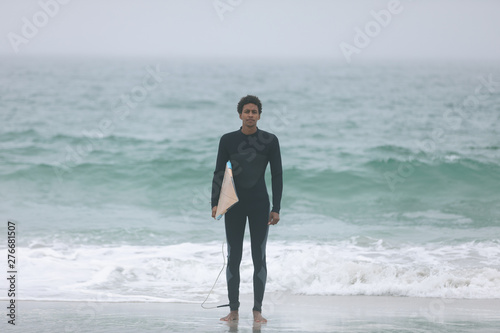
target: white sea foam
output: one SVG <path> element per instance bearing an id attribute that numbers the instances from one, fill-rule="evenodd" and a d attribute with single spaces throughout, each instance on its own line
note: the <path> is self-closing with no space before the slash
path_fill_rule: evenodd
<path id="1" fill-rule="evenodd" d="M 397 245 L 366 238 L 354 238 L 346 241 L 319 244 L 304 242 L 269 242 L 267 251 L 268 273 L 267 291 L 311 295 L 382 295 L 455 298 L 500 298 L 500 249 L 498 242 L 471 242 L 454 245 Z M 211 243 L 187 243 L 165 246 L 118 246 L 114 247 L 74 246 L 67 244 L 54 244 L 48 247 L 38 246 L 19 249 L 19 278 L 22 283 L 18 299 L 35 300 L 113 301 L 200 302 L 206 296 L 223 264 L 221 244 Z M 244 256 L 241 267 L 241 293 L 252 293 L 252 267 L 249 244 L 245 243 Z M 210 301 L 218 301 L 227 297 L 224 273 L 216 286 Z"/>

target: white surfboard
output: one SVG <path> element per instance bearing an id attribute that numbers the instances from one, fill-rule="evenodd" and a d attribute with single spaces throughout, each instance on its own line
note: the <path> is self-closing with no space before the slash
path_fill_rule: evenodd
<path id="1" fill-rule="evenodd" d="M 235 204 L 239 201 L 236 191 L 233 176 L 232 170 L 232 166 L 229 160 L 226 165 L 225 171 L 220 193 L 216 214 L 216 219 L 220 220 L 225 213 Z"/>

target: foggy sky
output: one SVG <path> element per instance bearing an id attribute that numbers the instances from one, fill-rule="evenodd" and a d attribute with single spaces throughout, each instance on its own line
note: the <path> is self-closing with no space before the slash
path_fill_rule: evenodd
<path id="1" fill-rule="evenodd" d="M 91 55 L 229 57 L 276 57 L 280 58 L 317 57 L 344 60 L 346 47 L 352 61 L 382 58 L 398 59 L 417 58 L 458 59 L 500 59 L 500 0 L 451 0 L 443 1 L 413 0 L 389 1 L 263 0 L 77 0 L 0 0 L 0 54 L 17 56 L 30 55 Z M 371 30 L 369 38 L 356 36 L 361 30 L 364 35 L 368 26 Z M 387 17 L 391 5 L 395 12 Z M 217 11 L 213 3 L 221 5 Z"/>

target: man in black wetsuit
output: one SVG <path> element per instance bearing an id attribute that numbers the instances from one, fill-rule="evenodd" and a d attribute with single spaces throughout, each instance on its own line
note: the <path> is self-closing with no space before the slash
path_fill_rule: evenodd
<path id="1" fill-rule="evenodd" d="M 275 225 L 280 219 L 279 215 L 283 184 L 281 156 L 278 138 L 273 134 L 260 130 L 257 125 L 262 109 L 261 101 L 255 96 L 249 95 L 239 101 L 237 108 L 242 124 L 241 129 L 223 135 L 220 140 L 212 187 L 212 217 L 215 217 L 222 182 L 227 160 L 231 160 L 233 175 L 239 202 L 232 207 L 225 215 L 225 227 L 228 246 L 228 264 L 226 273 L 230 311 L 228 315 L 220 320 L 229 321 L 238 320 L 240 274 L 239 268 L 242 257 L 243 242 L 246 220 L 248 216 L 251 240 L 251 249 L 254 268 L 253 280 L 254 300 L 253 314 L 255 322 L 264 322 L 268 321 L 261 316 L 261 310 L 267 276 L 266 259 L 266 245 L 269 225 Z M 272 178 L 272 210 L 270 204 L 264 176 L 268 161 L 270 165 Z"/>

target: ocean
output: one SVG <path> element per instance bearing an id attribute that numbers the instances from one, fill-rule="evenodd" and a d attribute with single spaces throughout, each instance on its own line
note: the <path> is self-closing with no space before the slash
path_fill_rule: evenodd
<path id="1" fill-rule="evenodd" d="M 129 58 L 3 58 L 0 64 L 0 166 L 1 266 L 7 271 L 7 222 L 16 223 L 18 300 L 55 301 L 159 302 L 201 303 L 207 296 L 223 264 L 224 222 L 211 219 L 210 190 L 220 136 L 241 126 L 235 106 L 241 97 L 251 93 L 260 97 L 264 109 L 257 127 L 276 134 L 280 141 L 284 173 L 284 188 L 280 223 L 270 229 L 267 253 L 268 273 L 267 292 L 303 295 L 370 295 L 481 299 L 500 298 L 500 65 L 491 63 L 422 61 L 346 64 L 320 60 L 284 60 Z M 247 229 L 242 266 L 241 293 L 252 294 L 252 266 Z M 208 300 L 213 304 L 226 303 L 226 284 L 222 276 Z M 270 170 L 265 175 L 270 195 Z"/>

